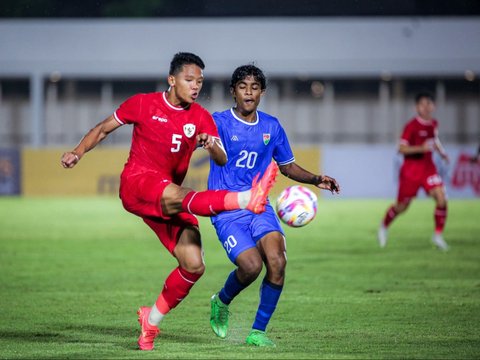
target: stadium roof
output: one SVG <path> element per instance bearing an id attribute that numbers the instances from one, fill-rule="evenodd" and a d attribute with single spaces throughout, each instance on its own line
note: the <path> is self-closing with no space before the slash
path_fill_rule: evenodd
<path id="1" fill-rule="evenodd" d="M 179 51 L 190 51 L 198 54 L 206 61 L 206 75 L 213 77 L 229 77 L 234 67 L 245 63 L 254 62 L 265 70 L 268 76 L 329 77 L 375 77 L 384 74 L 391 76 L 462 76 L 468 70 L 480 74 L 480 17 L 444 18 L 375 18 L 371 17 L 351 18 L 164 18 L 144 20 L 123 19 L 93 20 L 72 19 L 56 20 L 0 20 L 0 77 L 22 77 L 34 74 L 45 76 L 56 72 L 66 77 L 89 78 L 165 78 L 172 55 Z"/>

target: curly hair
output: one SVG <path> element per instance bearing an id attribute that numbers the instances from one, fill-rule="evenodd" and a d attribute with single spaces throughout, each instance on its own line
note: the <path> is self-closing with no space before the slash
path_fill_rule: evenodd
<path id="1" fill-rule="evenodd" d="M 233 73 L 231 79 L 230 84 L 230 88 L 234 89 L 237 83 L 243 80 L 249 76 L 253 76 L 255 80 L 259 82 L 262 90 L 266 90 L 266 78 L 264 74 L 261 69 L 252 64 L 247 65 L 243 65 L 236 68 Z"/>

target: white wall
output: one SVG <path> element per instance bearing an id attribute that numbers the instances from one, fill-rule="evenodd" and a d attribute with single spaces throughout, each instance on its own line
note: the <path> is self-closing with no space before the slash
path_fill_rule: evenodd
<path id="1" fill-rule="evenodd" d="M 168 19 L 162 18 L 146 20 L 122 19 L 97 20 L 87 19 L 45 20 L 0 20 L 0 76 L 14 76 L 34 74 L 49 74 L 57 70 L 65 76 L 83 77 L 138 77 L 165 76 L 171 56 L 178 51 L 190 51 L 200 54 L 207 64 L 206 73 L 210 76 L 229 76 L 235 66 L 254 61 L 272 76 L 323 76 L 346 77 L 379 76 L 385 72 L 395 76 L 462 76 L 467 68 L 480 74 L 480 17 L 465 18 L 445 17 L 441 18 L 375 17 L 320 18 L 208 18 Z"/>
<path id="2" fill-rule="evenodd" d="M 396 150 L 396 144 L 390 145 L 328 145 L 322 146 L 322 168 L 324 173 L 335 178 L 341 184 L 341 198 L 388 198 L 395 199 L 397 195 L 398 177 L 398 171 L 402 161 Z M 448 166 L 437 157 L 435 157 L 438 170 L 446 185 L 447 193 L 450 198 L 480 198 L 480 163 L 474 164 L 466 161 L 466 157 L 476 154 L 476 146 L 452 146 L 444 146 L 451 160 Z M 424 192 L 420 189 L 419 196 L 424 197 Z"/>

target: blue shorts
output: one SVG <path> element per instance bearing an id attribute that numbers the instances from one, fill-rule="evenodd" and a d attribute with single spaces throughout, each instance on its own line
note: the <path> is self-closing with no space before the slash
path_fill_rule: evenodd
<path id="1" fill-rule="evenodd" d="M 217 233 L 218 238 L 225 250 L 230 260 L 236 265 L 236 258 L 243 252 L 251 248 L 255 247 L 257 242 L 268 233 L 277 231 L 284 235 L 279 221 L 272 207 L 267 204 L 265 213 L 255 214 L 247 210 L 240 210 L 227 212 L 223 212 L 212 221 Z"/>

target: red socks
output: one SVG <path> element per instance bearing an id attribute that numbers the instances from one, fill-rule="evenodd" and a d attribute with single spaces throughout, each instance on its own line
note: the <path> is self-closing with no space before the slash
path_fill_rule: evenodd
<path id="1" fill-rule="evenodd" d="M 203 274 L 203 273 L 198 274 L 189 272 L 179 267 L 175 268 L 166 279 L 162 292 L 156 302 L 156 307 L 162 314 L 166 314 L 170 310 L 176 307 L 188 294 L 190 290 L 196 282 Z"/>
<path id="2" fill-rule="evenodd" d="M 390 224 L 395 218 L 398 214 L 395 212 L 393 204 L 387 211 L 386 213 L 383 221 L 383 225 L 387 228 Z"/>
<path id="3" fill-rule="evenodd" d="M 208 190 L 206 191 L 198 192 L 192 191 L 186 195 L 182 203 L 182 209 L 187 212 L 201 216 L 210 216 L 215 215 L 222 211 L 239 209 L 238 198 L 238 193 L 225 190 Z"/>
<path id="4" fill-rule="evenodd" d="M 447 214 L 447 206 L 443 207 L 436 206 L 434 214 L 435 228 L 435 232 L 439 233 L 443 232 L 444 227 L 446 222 Z M 386 227 L 388 227 L 398 214 L 395 211 L 393 205 L 388 209 L 388 210 L 384 217 L 383 224 Z"/>
<path id="5" fill-rule="evenodd" d="M 435 225 L 435 232 L 438 233 L 442 233 L 444 228 L 447 216 L 447 206 L 443 207 L 438 207 L 438 205 L 435 209 L 434 215 Z"/>

